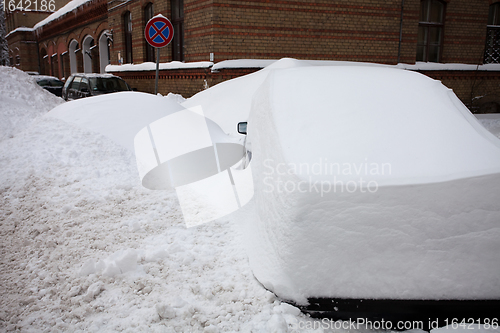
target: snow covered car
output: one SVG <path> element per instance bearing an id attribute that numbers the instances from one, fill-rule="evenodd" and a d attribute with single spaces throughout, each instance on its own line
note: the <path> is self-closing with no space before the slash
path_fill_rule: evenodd
<path id="1" fill-rule="evenodd" d="M 62 97 L 67 101 L 87 97 L 122 91 L 130 91 L 132 90 L 126 82 L 119 77 L 109 74 L 72 74 L 66 82 L 62 90 Z"/>
<path id="2" fill-rule="evenodd" d="M 325 316 L 337 319 L 420 320 L 426 329 L 450 324 L 453 319 L 482 318 L 483 322 L 497 318 L 500 298 L 500 140 L 483 128 L 452 91 L 436 81 L 418 73 L 388 67 L 348 66 L 303 67 L 271 70 L 253 95 L 248 121 L 247 149 L 251 142 L 255 210 L 249 210 L 246 231 L 250 264 L 256 278 L 283 300 L 289 301 L 315 316 Z"/>
<path id="3" fill-rule="evenodd" d="M 33 77 L 38 85 L 57 96 L 60 97 L 62 96 L 62 89 L 64 85 L 64 82 L 63 82 L 57 78 L 52 76 L 38 75 L 34 75 Z"/>

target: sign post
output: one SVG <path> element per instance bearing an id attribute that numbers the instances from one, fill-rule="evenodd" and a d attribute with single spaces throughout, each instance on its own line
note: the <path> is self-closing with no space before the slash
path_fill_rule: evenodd
<path id="1" fill-rule="evenodd" d="M 158 92 L 159 61 L 160 55 L 160 48 L 167 46 L 172 40 L 174 35 L 174 31 L 173 27 L 171 23 L 167 18 L 160 14 L 158 14 L 147 22 L 145 29 L 145 37 L 147 42 L 152 46 L 156 48 L 156 67 L 155 90 L 155 96 Z"/>

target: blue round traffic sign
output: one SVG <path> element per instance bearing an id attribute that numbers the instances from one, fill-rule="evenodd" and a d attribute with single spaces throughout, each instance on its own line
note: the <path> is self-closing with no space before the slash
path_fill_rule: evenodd
<path id="1" fill-rule="evenodd" d="M 173 38 L 174 34 L 174 30 L 172 25 L 170 21 L 166 18 L 160 14 L 150 19 L 146 25 L 145 30 L 145 37 L 147 41 L 150 45 L 154 47 L 159 48 L 163 47 L 169 44 Z"/>

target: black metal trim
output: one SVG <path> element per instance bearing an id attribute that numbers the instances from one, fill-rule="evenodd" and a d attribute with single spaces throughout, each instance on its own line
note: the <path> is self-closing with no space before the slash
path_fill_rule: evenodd
<path id="1" fill-rule="evenodd" d="M 360 322 L 363 318 L 366 321 L 379 321 L 392 322 L 392 330 L 397 330 L 397 326 L 400 321 L 422 322 L 422 329 L 428 331 L 432 329 L 464 321 L 468 324 L 489 323 L 494 320 L 498 323 L 500 315 L 500 300 L 404 300 L 382 299 L 351 299 L 329 298 L 310 298 L 308 306 L 297 306 L 304 312 L 315 318 L 329 318 L 335 320 L 348 320 Z"/>

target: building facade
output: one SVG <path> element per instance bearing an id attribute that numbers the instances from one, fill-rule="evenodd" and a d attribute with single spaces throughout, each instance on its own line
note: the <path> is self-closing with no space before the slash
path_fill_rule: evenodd
<path id="1" fill-rule="evenodd" d="M 455 70 L 445 66 L 424 66 L 418 71 L 440 80 L 454 90 L 464 103 L 475 110 L 482 104 L 489 103 L 488 109 L 496 110 L 500 100 L 500 72 L 497 66 L 478 66 L 500 62 L 500 0 L 277 0 L 115 0 L 109 1 L 91 0 L 70 11 L 61 9 L 54 19 L 36 24 L 32 33 L 38 49 L 37 59 L 41 73 L 64 77 L 73 72 L 104 72 L 106 65 L 138 64 L 155 61 L 155 50 L 148 45 L 144 37 L 144 27 L 150 18 L 160 13 L 169 18 L 174 26 L 174 39 L 168 46 L 160 50 L 160 63 L 176 61 L 190 63 L 204 61 L 217 62 L 233 59 L 277 59 L 285 57 L 305 59 L 374 62 L 388 64 L 425 62 L 429 63 L 478 65 L 476 68 L 458 66 Z M 216 72 L 201 67 L 162 70 L 160 78 L 160 93 L 174 92 L 189 96 L 209 85 L 256 69 L 226 69 Z M 116 72 L 139 90 L 152 92 L 154 72 L 142 69 Z M 22 38 L 20 31 L 7 36 L 12 45 Z"/>

